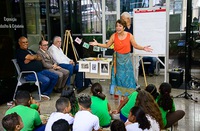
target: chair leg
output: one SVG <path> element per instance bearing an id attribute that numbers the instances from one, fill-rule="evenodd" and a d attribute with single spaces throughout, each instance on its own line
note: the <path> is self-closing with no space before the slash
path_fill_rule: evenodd
<path id="1" fill-rule="evenodd" d="M 18 88 L 21 84 L 22 83 L 18 81 L 18 82 L 15 89 L 13 97 L 13 100 L 15 100 L 15 98 Z"/>
<path id="2" fill-rule="evenodd" d="M 41 94 L 40 87 L 38 82 L 35 83 L 38 88 L 38 91 L 39 101 L 41 101 Z"/>

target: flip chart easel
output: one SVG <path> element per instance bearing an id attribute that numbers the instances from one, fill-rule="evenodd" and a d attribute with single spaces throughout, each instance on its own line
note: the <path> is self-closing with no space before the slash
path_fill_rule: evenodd
<path id="1" fill-rule="evenodd" d="M 68 47 L 70 41 L 73 51 L 76 61 L 78 61 L 79 57 L 76 49 L 73 43 L 73 40 L 71 35 L 70 30 L 66 30 L 65 33 L 64 41 L 63 45 L 63 49 L 66 56 L 68 52 Z"/>
<path id="2" fill-rule="evenodd" d="M 134 10 L 133 12 L 133 16 L 134 36 L 136 41 L 139 45 L 143 46 L 152 45 L 150 46 L 154 49 L 153 50 L 152 52 L 146 52 L 142 50 L 134 50 L 134 56 L 139 56 L 139 61 L 137 62 L 141 61 L 142 65 L 143 74 L 144 74 L 145 85 L 147 85 L 143 62 L 142 59 L 143 56 L 147 56 L 156 57 L 159 62 L 164 66 L 165 70 L 165 82 L 166 80 L 166 61 L 165 64 L 157 57 L 161 56 L 166 58 L 167 42 L 167 23 L 166 18 L 167 14 L 166 13 L 166 9 L 154 9 L 152 10 Z"/>

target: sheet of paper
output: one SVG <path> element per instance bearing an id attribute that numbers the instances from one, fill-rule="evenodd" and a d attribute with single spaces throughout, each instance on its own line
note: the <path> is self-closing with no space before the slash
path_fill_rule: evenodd
<path id="1" fill-rule="evenodd" d="M 98 62 L 96 61 L 91 61 L 90 64 L 90 73 L 98 73 Z"/>

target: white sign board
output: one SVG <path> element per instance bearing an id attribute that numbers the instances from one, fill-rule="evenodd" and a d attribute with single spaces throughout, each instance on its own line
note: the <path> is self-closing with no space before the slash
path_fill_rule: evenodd
<path id="1" fill-rule="evenodd" d="M 134 37 L 136 41 L 136 43 L 142 46 L 151 45 L 152 49 L 153 47 L 153 52 L 146 52 L 142 50 L 139 50 L 135 49 L 134 51 L 135 55 L 146 56 L 166 56 L 166 10 L 164 9 L 160 9 L 158 10 L 140 10 L 134 11 L 133 16 L 133 25 Z"/>

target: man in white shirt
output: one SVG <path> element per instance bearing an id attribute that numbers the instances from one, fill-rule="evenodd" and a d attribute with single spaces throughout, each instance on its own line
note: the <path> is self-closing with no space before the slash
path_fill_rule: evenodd
<path id="1" fill-rule="evenodd" d="M 74 74 L 72 73 L 77 73 L 78 71 L 78 65 L 75 64 L 73 60 L 70 59 L 64 54 L 62 49 L 61 48 L 61 37 L 57 36 L 55 36 L 53 40 L 53 44 L 50 46 L 48 50 L 53 58 L 58 64 L 61 67 L 65 69 L 69 70 L 70 73 L 66 83 L 69 87 L 70 83 L 71 76 Z"/>

